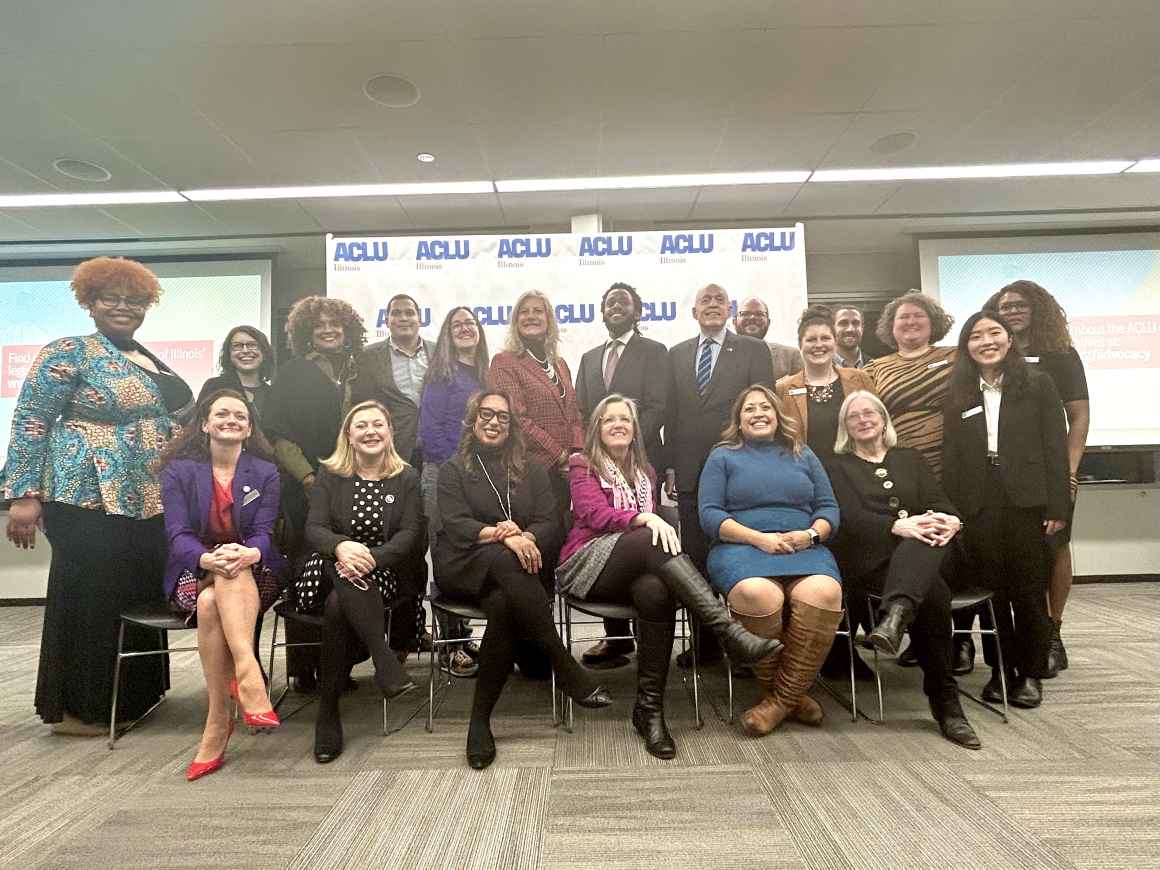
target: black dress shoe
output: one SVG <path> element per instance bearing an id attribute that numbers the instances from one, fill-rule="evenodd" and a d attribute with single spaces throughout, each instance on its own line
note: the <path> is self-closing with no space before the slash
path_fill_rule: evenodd
<path id="1" fill-rule="evenodd" d="M 991 677 L 983 689 L 981 695 L 983 700 L 994 703 L 998 703 L 1002 701 L 1002 685 L 1000 677 L 1000 673 L 997 669 L 993 669 Z M 1013 672 L 1006 675 L 1006 684 L 1008 692 L 1008 699 L 1010 702 L 1010 696 L 1017 678 Z"/>
<path id="2" fill-rule="evenodd" d="M 292 677 L 292 685 L 295 692 L 302 694 L 310 694 L 317 691 L 317 680 L 316 675 L 312 672 L 306 672 Z"/>
<path id="3" fill-rule="evenodd" d="M 602 686 L 598 686 L 588 694 L 581 698 L 574 699 L 576 703 L 583 707 L 593 709 L 607 707 L 613 703 L 613 699 L 607 690 Z"/>
<path id="4" fill-rule="evenodd" d="M 974 669 L 975 647 L 972 638 L 955 639 L 952 673 L 958 676 L 971 673 Z"/>
<path id="5" fill-rule="evenodd" d="M 668 729 L 661 709 L 654 709 L 650 706 L 644 706 L 638 701 L 632 712 L 632 722 L 635 729 L 645 741 L 646 751 L 655 757 L 667 760 L 676 757 L 676 745 Z"/>
<path id="6" fill-rule="evenodd" d="M 479 770 L 485 769 L 495 760 L 496 754 L 495 742 L 488 723 L 472 720 L 469 724 L 466 752 L 466 757 L 469 765 L 472 769 Z"/>
<path id="7" fill-rule="evenodd" d="M 932 714 L 939 726 L 941 732 L 948 741 L 972 750 L 977 750 L 983 748 L 981 742 L 965 716 L 957 696 L 942 698 L 933 698 L 929 699 Z"/>
<path id="8" fill-rule="evenodd" d="M 632 640 L 614 640 L 605 638 L 599 641 L 583 653 L 581 660 L 584 666 L 593 669 L 611 669 L 625 666 L 629 663 L 627 656 L 636 649 Z"/>
<path id="9" fill-rule="evenodd" d="M 320 764 L 328 764 L 340 756 L 343 750 L 343 732 L 341 722 L 337 712 L 333 715 L 327 715 L 320 706 L 319 714 L 316 721 L 316 726 L 313 751 L 316 762 Z"/>
<path id="10" fill-rule="evenodd" d="M 913 610 L 907 603 L 897 602 L 891 604 L 886 614 L 869 635 L 870 642 L 881 652 L 891 655 L 896 655 L 901 645 L 903 635 L 913 619 Z"/>
<path id="11" fill-rule="evenodd" d="M 908 645 L 899 655 L 896 662 L 902 667 L 917 667 L 919 663 L 917 655 L 917 650 L 912 640 Z"/>
<path id="12" fill-rule="evenodd" d="M 1009 691 L 1008 700 L 1011 705 L 1026 709 L 1036 708 L 1041 705 L 1043 697 L 1041 679 L 1029 677 L 1020 677 L 1017 681 L 1013 690 Z"/>

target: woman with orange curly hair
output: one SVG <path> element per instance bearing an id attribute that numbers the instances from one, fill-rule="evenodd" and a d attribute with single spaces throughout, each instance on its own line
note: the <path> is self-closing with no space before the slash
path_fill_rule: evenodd
<path id="1" fill-rule="evenodd" d="M 192 391 L 180 377 L 132 337 L 162 292 L 157 277 L 142 264 L 122 258 L 99 257 L 79 264 L 71 283 L 78 303 L 91 315 L 97 331 L 90 335 L 61 338 L 43 347 L 30 369 L 18 398 L 0 496 L 12 500 L 6 536 L 19 548 L 32 548 L 41 522 L 52 545 L 35 704 L 40 717 L 57 733 L 94 736 L 108 728 L 119 617 L 126 607 L 160 600 L 165 548 L 160 487 L 151 465 L 174 431 L 173 418 L 191 403 Z M 164 680 L 160 656 L 130 658 L 122 667 L 118 709 L 129 721 L 140 717 L 158 700 Z M 132 650 L 156 649 L 156 634 L 125 629 L 125 647 Z"/>
<path id="2" fill-rule="evenodd" d="M 301 556 L 309 495 L 322 460 L 333 452 L 343 418 L 352 405 L 352 393 L 358 373 L 357 360 L 364 346 L 365 329 L 361 318 L 347 301 L 321 296 L 310 296 L 297 301 L 288 315 L 286 330 L 294 358 L 280 367 L 266 400 L 262 426 L 273 445 L 278 462 L 283 471 L 282 504 L 287 527 L 286 552 L 293 562 Z M 288 647 L 288 666 L 300 689 L 314 689 L 317 654 L 310 648 Z M 297 642 L 300 628 L 292 622 L 287 640 Z"/>

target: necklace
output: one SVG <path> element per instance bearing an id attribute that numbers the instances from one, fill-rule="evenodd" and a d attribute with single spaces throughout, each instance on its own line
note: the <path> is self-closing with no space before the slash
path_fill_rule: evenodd
<path id="1" fill-rule="evenodd" d="M 546 358 L 541 360 L 529 349 L 525 350 L 531 358 L 537 362 L 555 388 L 558 392 L 559 398 L 563 399 L 566 391 L 556 371 L 554 365 Z"/>
<path id="2" fill-rule="evenodd" d="M 504 498 L 502 498 L 485 465 L 478 453 L 475 454 L 476 459 L 483 471 L 487 480 L 495 495 L 506 520 L 512 521 L 511 499 L 510 488 L 510 471 L 507 475 L 506 490 L 506 505 Z"/>
<path id="3" fill-rule="evenodd" d="M 817 385 L 807 384 L 807 392 L 809 400 L 818 404 L 825 404 L 831 401 L 834 396 L 833 381 L 827 384 Z"/>

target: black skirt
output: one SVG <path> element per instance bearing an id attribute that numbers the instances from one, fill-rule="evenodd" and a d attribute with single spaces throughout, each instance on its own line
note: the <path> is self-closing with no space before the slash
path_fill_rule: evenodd
<path id="1" fill-rule="evenodd" d="M 162 516 L 141 520 L 54 502 L 44 505 L 45 532 L 52 547 L 35 701 L 36 711 L 47 724 L 61 721 L 66 713 L 87 723 L 108 724 L 121 611 L 133 606 L 165 603 L 161 583 L 167 550 Z M 168 686 L 166 657 L 159 655 L 127 659 L 122 663 L 117 718 L 124 720 L 136 719 L 158 701 Z M 161 649 L 158 632 L 129 626 L 125 630 L 124 650 L 140 651 Z"/>

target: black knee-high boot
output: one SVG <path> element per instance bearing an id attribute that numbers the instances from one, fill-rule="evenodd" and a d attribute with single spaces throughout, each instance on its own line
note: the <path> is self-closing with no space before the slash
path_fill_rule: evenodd
<path id="1" fill-rule="evenodd" d="M 639 619 L 637 623 L 638 652 L 637 657 L 638 677 L 637 698 L 632 713 L 632 723 L 645 742 L 647 751 L 658 758 L 671 759 L 676 755 L 676 746 L 668 729 L 664 717 L 663 701 L 674 641 L 674 622 L 656 622 Z"/>
<path id="2" fill-rule="evenodd" d="M 496 754 L 495 743 L 490 727 L 490 717 L 511 672 L 515 657 L 516 637 L 503 594 L 498 590 L 494 590 L 481 600 L 481 606 L 487 614 L 487 624 L 480 644 L 479 665 L 469 725 L 466 754 L 470 766 L 475 769 L 484 769 L 492 763 Z"/>
<path id="3" fill-rule="evenodd" d="M 348 654 L 349 639 L 347 623 L 340 607 L 336 593 L 332 590 L 326 601 L 323 618 L 322 643 L 320 659 L 320 676 L 319 697 L 314 740 L 314 754 L 318 763 L 328 763 L 340 755 L 343 748 L 343 733 L 339 709 L 339 702 L 350 666 Z"/>
<path id="4" fill-rule="evenodd" d="M 361 589 L 339 576 L 333 576 L 334 590 L 342 613 L 350 627 L 370 652 L 375 671 L 374 682 L 385 698 L 390 699 L 414 688 L 416 684 L 410 680 L 402 666 L 388 647 L 385 636 L 384 607 L 380 591 L 373 581 L 369 582 L 366 589 Z"/>

